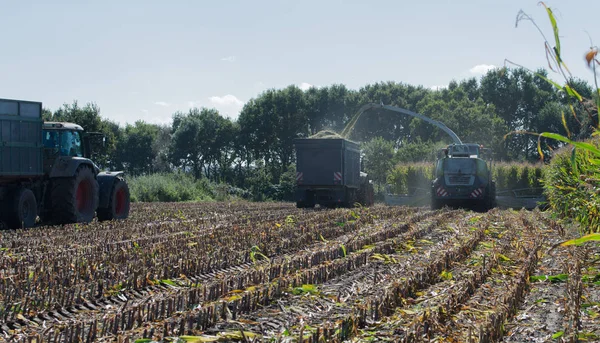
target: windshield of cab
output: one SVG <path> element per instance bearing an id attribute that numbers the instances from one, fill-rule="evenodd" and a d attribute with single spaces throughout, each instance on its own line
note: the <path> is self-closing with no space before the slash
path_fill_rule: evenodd
<path id="1" fill-rule="evenodd" d="M 466 158 L 451 158 L 444 160 L 444 170 L 446 173 L 459 174 L 475 174 L 476 170 L 476 164 L 474 159 Z"/>
<path id="2" fill-rule="evenodd" d="M 60 156 L 67 156 L 82 157 L 83 155 L 80 132 L 76 131 L 58 130 L 45 130 L 43 134 L 43 143 L 45 148 L 57 150 Z"/>
<path id="3" fill-rule="evenodd" d="M 483 160 L 474 158 L 448 158 L 443 160 L 443 168 L 442 168 L 445 173 L 456 174 L 476 174 L 482 177 L 486 175 L 488 171 L 486 163 Z"/>

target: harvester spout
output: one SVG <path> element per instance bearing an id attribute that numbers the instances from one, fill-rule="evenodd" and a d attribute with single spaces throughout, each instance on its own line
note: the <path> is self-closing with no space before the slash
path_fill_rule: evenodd
<path id="1" fill-rule="evenodd" d="M 425 121 L 439 128 L 449 135 L 452 139 L 455 144 L 462 144 L 462 142 L 458 136 L 449 128 L 444 124 L 438 121 L 432 119 L 420 114 L 399 107 L 381 104 L 372 103 L 368 103 L 361 107 L 357 113 L 346 127 L 342 133 L 342 137 L 348 137 L 354 126 L 356 122 L 362 113 L 374 108 L 378 108 L 385 109 L 390 111 L 407 115 L 415 117 Z"/>

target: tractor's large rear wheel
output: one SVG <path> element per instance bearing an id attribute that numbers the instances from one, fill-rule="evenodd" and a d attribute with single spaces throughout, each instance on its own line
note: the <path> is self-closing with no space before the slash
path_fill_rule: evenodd
<path id="1" fill-rule="evenodd" d="M 99 185 L 91 168 L 86 165 L 81 165 L 77 170 L 75 176 L 70 178 L 57 178 L 52 180 L 52 186 L 51 197 L 53 213 L 52 217 L 55 222 L 61 224 L 84 222 L 82 223 L 88 223 L 93 220 L 99 200 Z"/>
<path id="2" fill-rule="evenodd" d="M 7 224 L 11 229 L 26 228 L 34 227 L 37 217 L 37 204 L 35 196 L 31 190 L 24 188 L 19 188 L 14 194 L 12 198 L 13 204 L 12 211 L 8 213 Z"/>
<path id="3" fill-rule="evenodd" d="M 109 203 L 107 208 L 98 208 L 98 220 L 102 221 L 111 220 L 120 220 L 125 219 L 128 217 L 130 209 L 130 192 L 127 184 L 123 178 L 119 177 L 114 180 L 113 188 L 110 194 Z"/>

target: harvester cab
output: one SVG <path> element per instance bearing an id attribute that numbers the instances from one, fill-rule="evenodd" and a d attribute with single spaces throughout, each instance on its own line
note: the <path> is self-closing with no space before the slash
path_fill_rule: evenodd
<path id="1" fill-rule="evenodd" d="M 489 162 L 491 155 L 490 150 L 478 144 L 465 143 L 463 144 L 452 144 L 438 152 L 438 158 L 435 165 L 431 191 L 431 208 L 436 209 L 446 206 L 464 206 L 486 211 L 496 206 L 496 190 Z"/>

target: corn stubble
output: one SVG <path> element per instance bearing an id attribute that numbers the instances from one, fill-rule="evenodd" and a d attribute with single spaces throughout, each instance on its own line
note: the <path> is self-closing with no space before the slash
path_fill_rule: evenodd
<path id="1" fill-rule="evenodd" d="M 494 342 L 506 335 L 506 327 L 515 327 L 514 317 L 529 289 L 529 278 L 535 271 L 549 231 L 561 236 L 566 230 L 542 213 L 493 210 L 483 215 L 456 209 L 435 211 L 417 208 L 375 206 L 370 208 L 327 210 L 302 210 L 283 203 L 241 203 L 229 204 L 136 204 L 129 221 L 38 228 L 14 232 L 4 231 L 0 237 L 0 338 L 17 342 L 133 342 L 140 340 L 195 342 L 216 341 L 377 341 Z M 582 257 L 574 247 L 564 271 L 570 278 L 565 284 L 564 338 L 581 337 Z"/>

